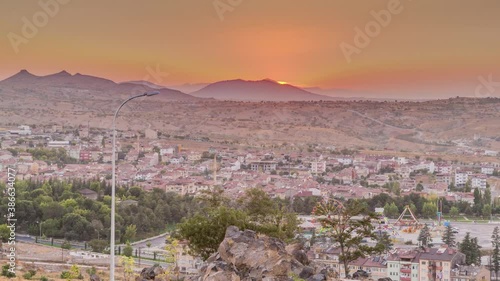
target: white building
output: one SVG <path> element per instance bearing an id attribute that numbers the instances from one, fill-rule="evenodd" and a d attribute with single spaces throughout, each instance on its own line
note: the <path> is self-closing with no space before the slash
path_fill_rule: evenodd
<path id="1" fill-rule="evenodd" d="M 48 143 L 48 147 L 51 148 L 66 148 L 70 146 L 70 141 L 49 141 Z"/>
<path id="2" fill-rule="evenodd" d="M 342 164 L 345 165 L 349 165 L 353 164 L 353 159 L 345 157 L 341 157 L 343 158 L 337 158 L 337 161 Z"/>
<path id="3" fill-rule="evenodd" d="M 455 186 L 465 186 L 468 180 L 468 175 L 469 174 L 465 173 L 456 172 L 455 175 Z"/>
<path id="4" fill-rule="evenodd" d="M 476 188 L 485 189 L 487 186 L 487 176 L 482 174 L 476 174 L 471 176 L 471 186 L 472 188 Z"/>
<path id="5" fill-rule="evenodd" d="M 453 168 L 451 165 L 440 165 L 436 167 L 438 173 L 443 174 L 452 174 Z"/>
<path id="6" fill-rule="evenodd" d="M 311 173 L 316 174 L 318 174 L 326 172 L 326 161 L 317 161 L 315 162 L 311 162 Z"/>
<path id="7" fill-rule="evenodd" d="M 494 172 L 494 168 L 492 167 L 482 167 L 481 169 L 481 173 L 487 175 L 492 175 Z"/>

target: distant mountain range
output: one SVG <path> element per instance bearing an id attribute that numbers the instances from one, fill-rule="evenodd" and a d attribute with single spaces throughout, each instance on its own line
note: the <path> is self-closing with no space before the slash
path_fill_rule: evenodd
<path id="1" fill-rule="evenodd" d="M 222 81 L 211 84 L 195 92 L 190 94 L 194 96 L 204 98 L 213 98 L 221 100 L 255 101 L 309 101 L 332 100 L 332 97 L 322 95 L 314 94 L 298 87 L 287 84 L 281 84 L 273 80 L 267 79 L 256 81 L 250 81 L 238 79 L 236 80 Z"/>
<path id="2" fill-rule="evenodd" d="M 37 76 L 32 74 L 26 70 L 21 70 L 20 72 L 0 82 L 0 86 L 18 88 L 44 89 L 51 88 L 68 88 L 97 91 L 105 93 L 116 93 L 123 94 L 127 93 L 131 95 L 143 92 L 156 90 L 160 92 L 164 98 L 175 100 L 195 100 L 201 98 L 208 99 L 244 101 L 308 101 L 333 100 L 333 97 L 310 92 L 304 89 L 288 84 L 281 84 L 271 79 L 267 79 L 256 81 L 249 81 L 240 79 L 216 82 L 211 84 L 186 84 L 175 87 L 191 91 L 189 94 L 176 89 L 171 88 L 145 81 L 134 81 L 119 83 L 103 78 L 80 74 L 78 73 L 73 75 L 65 71 L 45 76 Z"/>
<path id="3" fill-rule="evenodd" d="M 21 70 L 20 72 L 0 82 L 0 87 L 7 87 L 17 89 L 30 89 L 44 91 L 54 88 L 61 88 L 87 90 L 95 93 L 125 95 L 131 95 L 138 94 L 150 91 L 159 91 L 161 98 L 171 100 L 196 100 L 197 98 L 179 91 L 166 88 L 157 88 L 146 85 L 141 85 L 133 83 L 116 83 L 110 80 L 94 76 L 84 75 L 78 73 L 73 75 L 65 71 L 45 76 L 37 76 L 30 73 L 26 70 Z"/>

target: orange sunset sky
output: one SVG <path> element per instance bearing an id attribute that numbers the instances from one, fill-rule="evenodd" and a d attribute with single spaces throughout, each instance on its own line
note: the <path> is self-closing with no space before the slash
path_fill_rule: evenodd
<path id="1" fill-rule="evenodd" d="M 33 16 L 43 10 L 40 3 L 60 3 L 55 0 L 25 1 L 0 1 L 0 80 L 10 76 L 24 68 L 39 76 L 65 70 L 73 74 L 78 72 L 108 78 L 115 81 L 142 80 L 148 76 L 147 66 L 170 74 L 161 81 L 147 80 L 165 85 L 208 82 L 238 78 L 253 80 L 269 78 L 305 87 L 337 88 L 370 91 L 378 93 L 399 93 L 403 96 L 425 93 L 473 93 L 479 75 L 486 76 L 491 74 L 500 82 L 500 1 L 496 0 L 400 0 L 309 0 L 172 0 L 130 1 L 65 0 L 48 20 L 33 36 L 17 46 L 18 53 L 12 43 L 13 36 L 23 36 L 23 17 L 33 22 Z M 341 48 L 342 42 L 354 46 L 355 28 L 363 28 L 375 18 L 371 13 L 387 9 L 397 1 L 400 13 L 391 15 L 389 23 L 361 49 L 347 60 Z M 216 7 L 222 8 L 230 4 L 228 11 L 218 13 Z"/>

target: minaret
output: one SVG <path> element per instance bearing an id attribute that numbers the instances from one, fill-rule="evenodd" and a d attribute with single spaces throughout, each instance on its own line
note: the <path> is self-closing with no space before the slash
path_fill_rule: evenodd
<path id="1" fill-rule="evenodd" d="M 214 178 L 213 176 L 214 182 L 214 186 L 217 180 L 217 165 L 216 154 L 214 154 Z"/>

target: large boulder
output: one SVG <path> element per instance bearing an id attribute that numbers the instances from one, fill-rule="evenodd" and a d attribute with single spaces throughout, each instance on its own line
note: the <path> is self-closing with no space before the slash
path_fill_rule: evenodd
<path id="1" fill-rule="evenodd" d="M 318 280 L 320 272 L 313 267 L 305 266 L 304 263 L 309 264 L 305 251 L 298 245 L 292 245 L 287 248 L 286 244 L 279 239 L 257 234 L 256 232 L 249 230 L 240 231 L 236 226 L 229 226 L 226 231 L 225 238 L 219 246 L 218 251 L 210 257 L 198 276 L 192 277 L 188 280 L 199 281 L 216 281 L 220 280 L 243 281 L 266 281 L 293 280 L 292 276 L 298 277 L 299 275 L 312 280 Z"/>
<path id="2" fill-rule="evenodd" d="M 157 279 L 158 281 L 157 277 L 163 274 L 164 274 L 165 271 L 164 270 L 160 265 L 156 264 L 151 267 L 143 269 L 140 274 L 136 280 L 141 280 L 139 281 L 146 280 L 153 280 Z"/>

